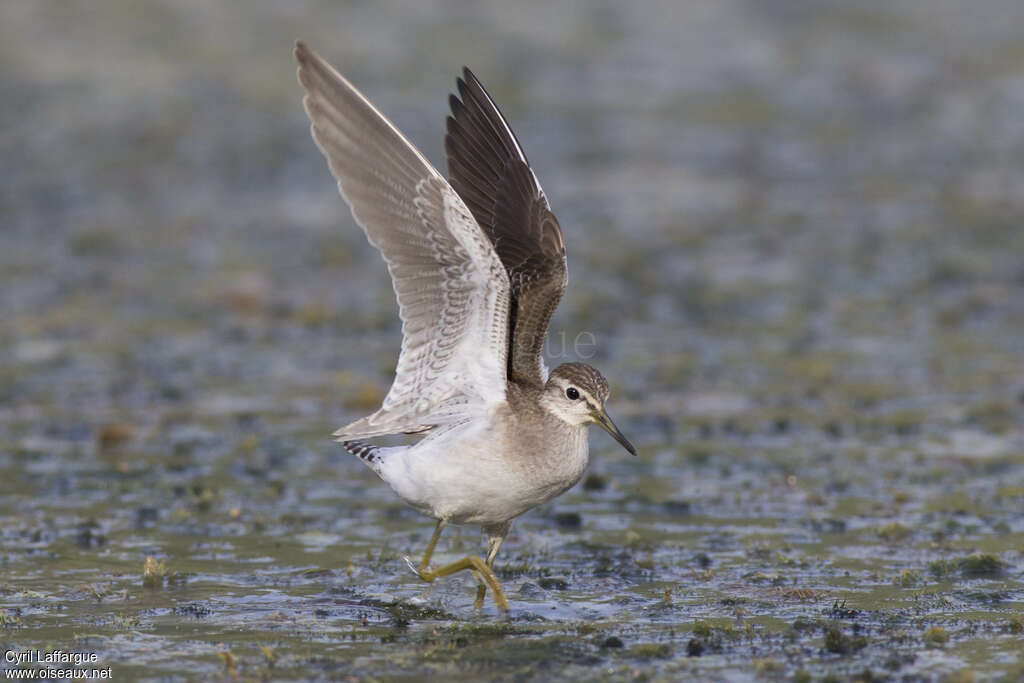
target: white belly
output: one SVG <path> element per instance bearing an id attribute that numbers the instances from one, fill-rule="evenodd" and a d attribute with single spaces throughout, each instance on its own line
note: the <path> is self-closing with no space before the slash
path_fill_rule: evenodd
<path id="1" fill-rule="evenodd" d="M 523 452 L 533 445 L 533 440 L 518 441 L 498 438 L 486 425 L 474 425 L 448 433 L 437 439 L 427 439 L 386 459 L 379 474 L 406 502 L 424 514 L 456 524 L 497 524 L 505 522 L 557 496 L 580 480 L 589 461 L 585 429 L 574 430 L 571 439 L 559 441 L 557 452 Z"/>

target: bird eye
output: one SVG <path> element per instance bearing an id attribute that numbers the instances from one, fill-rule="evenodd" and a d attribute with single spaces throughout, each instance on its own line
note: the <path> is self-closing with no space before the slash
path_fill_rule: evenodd
<path id="1" fill-rule="evenodd" d="M 574 387 L 570 387 L 566 389 L 566 396 L 571 400 L 577 400 L 580 398 L 580 394 L 578 390 Z"/>

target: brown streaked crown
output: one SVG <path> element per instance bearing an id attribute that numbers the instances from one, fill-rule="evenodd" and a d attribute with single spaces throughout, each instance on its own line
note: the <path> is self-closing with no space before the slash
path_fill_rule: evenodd
<path id="1" fill-rule="evenodd" d="M 571 362 L 559 366 L 552 371 L 550 378 L 563 378 L 576 387 L 585 391 L 602 403 L 608 398 L 610 391 L 608 383 L 602 374 L 595 368 L 585 363 Z"/>

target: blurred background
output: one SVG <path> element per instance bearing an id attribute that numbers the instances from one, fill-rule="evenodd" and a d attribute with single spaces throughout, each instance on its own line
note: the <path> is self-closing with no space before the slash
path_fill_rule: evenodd
<path id="1" fill-rule="evenodd" d="M 728 0 L 653 3 L 351 2 L 33 2 L 0 4 L 0 515 L 0 601 L 13 645 L 95 650 L 116 672 L 171 671 L 279 676 L 448 672 L 468 661 L 502 675 L 541 653 L 561 652 L 565 675 L 627 670 L 657 674 L 883 670 L 924 675 L 968 670 L 997 676 L 1021 665 L 1010 649 L 1024 604 L 1024 371 L 1024 4 L 1015 1 L 823 2 Z M 591 475 L 582 486 L 519 521 L 498 562 L 520 621 L 506 633 L 470 631 L 471 578 L 423 588 L 400 558 L 420 552 L 432 527 L 327 438 L 333 429 L 376 408 L 390 383 L 401 335 L 384 264 L 352 220 L 308 131 L 291 53 L 295 39 L 305 40 L 375 102 L 442 171 L 447 96 L 464 63 L 482 79 L 512 124 L 563 226 L 571 283 L 554 323 L 548 363 L 587 357 L 612 381 L 611 413 L 642 454 L 629 460 L 601 433 L 593 434 Z M 453 533 L 442 553 L 478 552 L 476 529 Z M 147 555 L 166 563 L 166 576 L 142 578 Z M 777 645 L 784 634 L 809 648 L 803 659 Z M 412 644 L 410 659 L 393 662 L 394 648 Z M 580 333 L 592 334 L 595 346 L 573 350 Z"/>

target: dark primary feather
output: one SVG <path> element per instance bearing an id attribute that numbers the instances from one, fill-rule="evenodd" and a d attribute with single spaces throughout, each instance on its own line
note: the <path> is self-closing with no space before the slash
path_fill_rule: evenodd
<path id="1" fill-rule="evenodd" d="M 565 289 L 567 278 L 564 243 L 561 230 L 514 134 L 488 93 L 469 69 L 465 68 L 457 84 L 459 95 L 452 95 L 449 100 L 452 113 L 448 118 L 445 144 L 451 185 L 462 198 L 491 241 L 510 278 L 513 302 L 510 319 L 511 331 L 509 362 L 509 377 L 534 383 L 544 383 L 541 355 L 551 318 Z"/>

